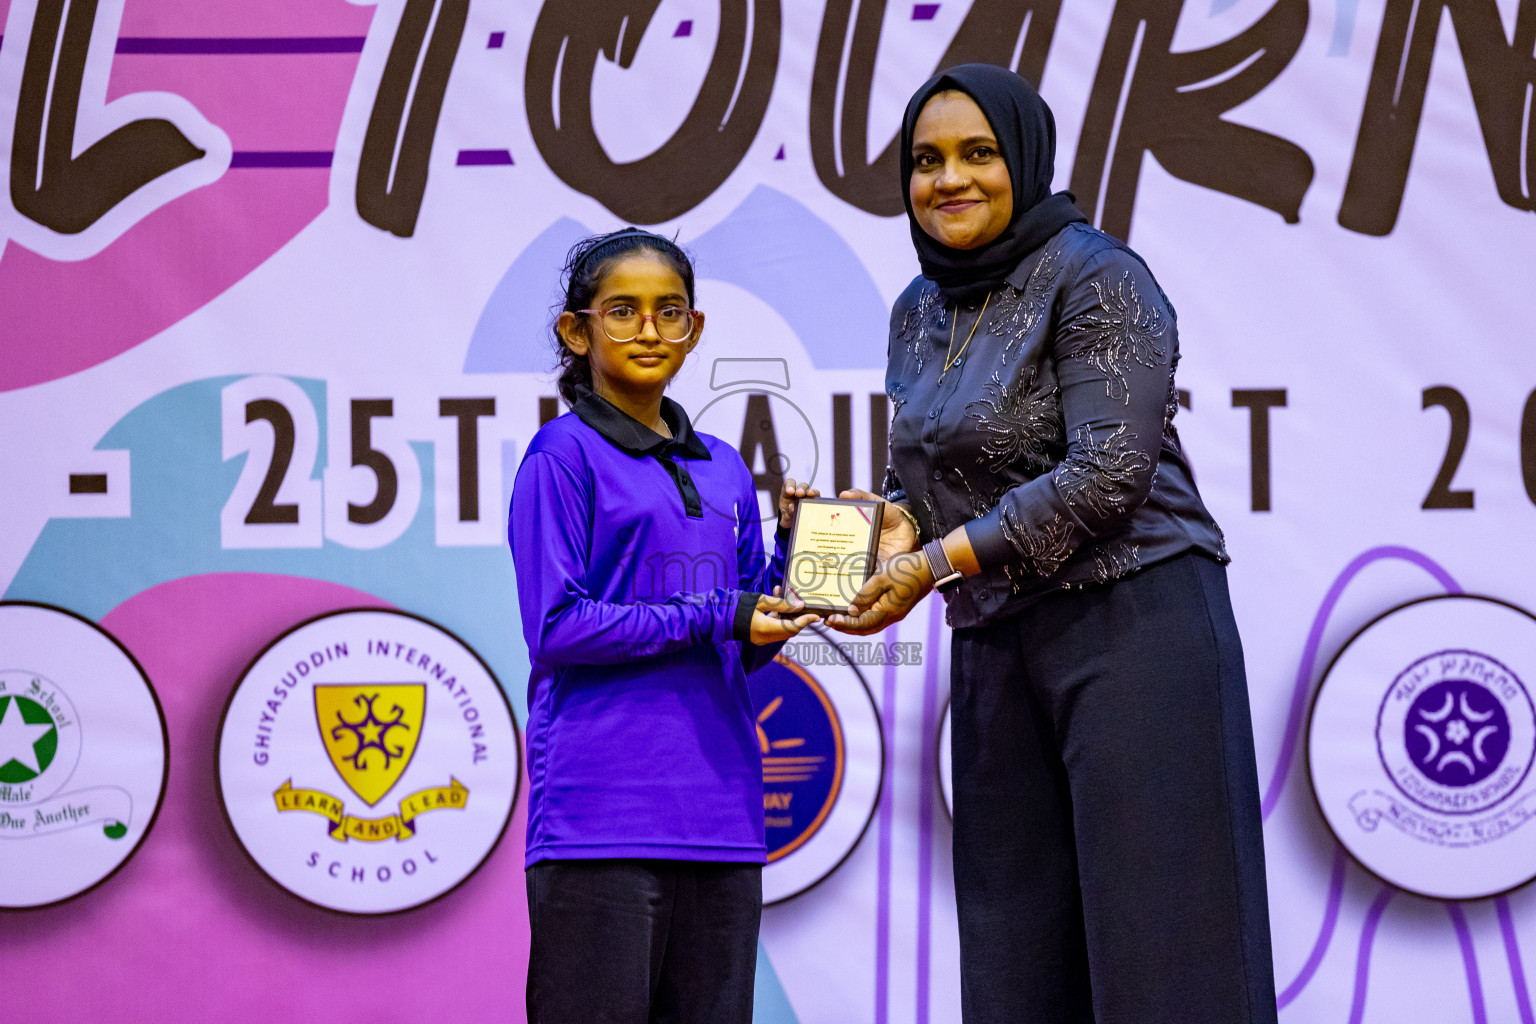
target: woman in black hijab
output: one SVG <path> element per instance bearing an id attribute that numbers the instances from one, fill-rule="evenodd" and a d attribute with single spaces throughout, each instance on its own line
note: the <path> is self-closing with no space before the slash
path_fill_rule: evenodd
<path id="1" fill-rule="evenodd" d="M 1223 537 L 1198 495 L 1175 429 L 1176 314 L 1144 263 L 1130 248 L 1084 223 L 1067 192 L 1051 194 L 1055 123 L 1036 90 L 1006 68 L 966 64 L 937 75 L 914 95 L 903 122 L 902 181 L 921 271 L 892 309 L 887 390 L 894 407 L 881 570 L 833 625 L 849 633 L 872 633 L 901 618 L 932 588 L 943 593 L 951 626 L 955 878 L 961 938 L 963 1019 L 969 1024 L 997 1022 L 1272 1022 L 1276 1020 L 1257 781 L 1242 654 L 1226 587 Z"/>

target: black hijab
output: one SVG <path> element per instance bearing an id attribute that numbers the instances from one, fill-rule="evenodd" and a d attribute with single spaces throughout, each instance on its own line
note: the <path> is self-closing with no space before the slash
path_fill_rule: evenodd
<path id="1" fill-rule="evenodd" d="M 1086 220 L 1067 191 L 1052 194 L 1049 187 L 1054 173 L 1055 125 L 1050 109 L 1031 84 L 1005 67 L 974 63 L 956 66 L 933 77 L 913 94 L 903 119 L 900 158 L 901 190 L 923 276 L 938 284 L 946 299 L 969 302 L 998 287 L 1019 262 L 1068 224 Z M 989 121 L 1012 180 L 1013 218 L 1000 237 L 974 250 L 949 248 L 927 234 L 914 217 L 908 188 L 913 169 L 912 146 L 915 122 L 927 101 L 939 92 L 955 89 L 971 97 Z"/>

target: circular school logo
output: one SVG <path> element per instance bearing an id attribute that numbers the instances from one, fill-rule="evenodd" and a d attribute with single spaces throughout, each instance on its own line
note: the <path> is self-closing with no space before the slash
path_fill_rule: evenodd
<path id="1" fill-rule="evenodd" d="M 1536 785 L 1531 769 L 1536 759 L 1536 708 L 1527 685 L 1536 678 L 1536 618 L 1515 606 L 1489 598 L 1457 595 L 1416 601 L 1387 612 L 1353 637 L 1329 668 L 1315 702 L 1309 734 L 1309 763 L 1318 804 L 1341 843 L 1368 869 L 1403 889 L 1438 898 L 1473 899 L 1508 890 L 1536 877 Z"/>
<path id="2" fill-rule="evenodd" d="M 765 832 L 769 859 L 763 876 L 764 902 L 773 904 L 802 893 L 835 871 L 857 844 L 871 820 L 880 789 L 883 770 L 883 743 L 878 716 L 863 680 L 840 646 L 808 630 L 786 648 L 794 657 L 783 655 L 748 677 L 763 759 Z"/>
<path id="3" fill-rule="evenodd" d="M 1386 771 L 1401 794 L 1426 810 L 1449 814 L 1476 814 L 1502 802 L 1519 786 L 1530 769 L 1536 749 L 1536 709 L 1521 679 L 1497 660 L 1474 650 L 1448 649 L 1428 654 L 1402 670 L 1383 699 L 1378 717 L 1377 744 Z"/>
<path id="4" fill-rule="evenodd" d="M 0 669 L 0 783 L 17 793 L 25 787 L 32 798 L 37 799 L 52 795 L 68 780 L 80 752 L 80 730 L 68 726 L 78 720 L 78 715 L 64 690 L 41 673 Z"/>
<path id="5" fill-rule="evenodd" d="M 473 874 L 493 850 L 510 819 L 521 771 L 520 742 L 506 697 L 488 668 L 468 646 L 440 626 L 406 613 L 371 609 L 336 612 L 301 624 L 273 641 L 246 670 L 231 695 L 221 724 L 218 757 L 219 787 L 228 821 L 250 857 L 273 881 L 300 898 L 331 910 L 357 914 L 385 914 L 413 908 L 445 894 Z"/>
<path id="6" fill-rule="evenodd" d="M 166 781 L 167 739 L 160 705 L 140 666 L 115 639 L 91 622 L 64 610 L 28 602 L 0 602 L 0 864 L 0 907 L 36 907 L 58 902 L 85 892 L 111 875 L 136 851 L 157 814 Z"/>

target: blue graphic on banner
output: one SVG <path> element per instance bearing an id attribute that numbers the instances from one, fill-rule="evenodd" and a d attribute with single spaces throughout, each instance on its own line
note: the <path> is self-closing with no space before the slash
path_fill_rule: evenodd
<path id="1" fill-rule="evenodd" d="M 843 780 L 846 754 L 842 725 L 825 691 L 805 669 L 782 656 L 749 677 L 760 747 L 763 754 L 765 825 L 769 864 L 779 860 L 803 846 L 822 827 L 838 797 Z"/>
<path id="2" fill-rule="evenodd" d="M 754 986 L 754 998 L 753 1019 L 756 1024 L 799 1024 L 799 1020 L 786 994 L 764 946 L 759 941 Z"/>
<path id="3" fill-rule="evenodd" d="M 724 220 L 694 240 L 682 240 L 695 259 L 698 278 L 728 282 L 756 295 L 785 319 L 818 369 L 884 369 L 888 307 L 858 255 L 836 230 L 802 204 L 775 189 L 759 185 Z M 547 339 L 550 307 L 560 297 L 552 268 L 561 267 L 571 246 L 593 231 L 565 216 L 540 233 L 513 262 L 491 294 L 473 333 L 464 364 L 465 373 L 550 373 L 553 361 Z"/>
<path id="4" fill-rule="evenodd" d="M 560 299 L 555 269 L 563 266 L 569 248 L 592 232 L 570 217 L 562 217 L 533 239 L 514 260 L 489 297 L 472 334 L 463 366 L 464 373 L 551 373 L 554 363 L 548 336 L 550 307 Z"/>

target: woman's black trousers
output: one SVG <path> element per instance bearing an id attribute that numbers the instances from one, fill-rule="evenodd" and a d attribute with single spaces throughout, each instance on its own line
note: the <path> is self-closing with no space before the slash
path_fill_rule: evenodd
<path id="1" fill-rule="evenodd" d="M 1259 797 L 1243 660 L 1222 566 L 1199 554 L 1186 554 L 1111 584 L 1057 592 L 1003 621 L 954 632 L 952 654 L 955 882 L 959 912 L 964 1023 L 1220 1024 L 1276 1021 Z"/>

